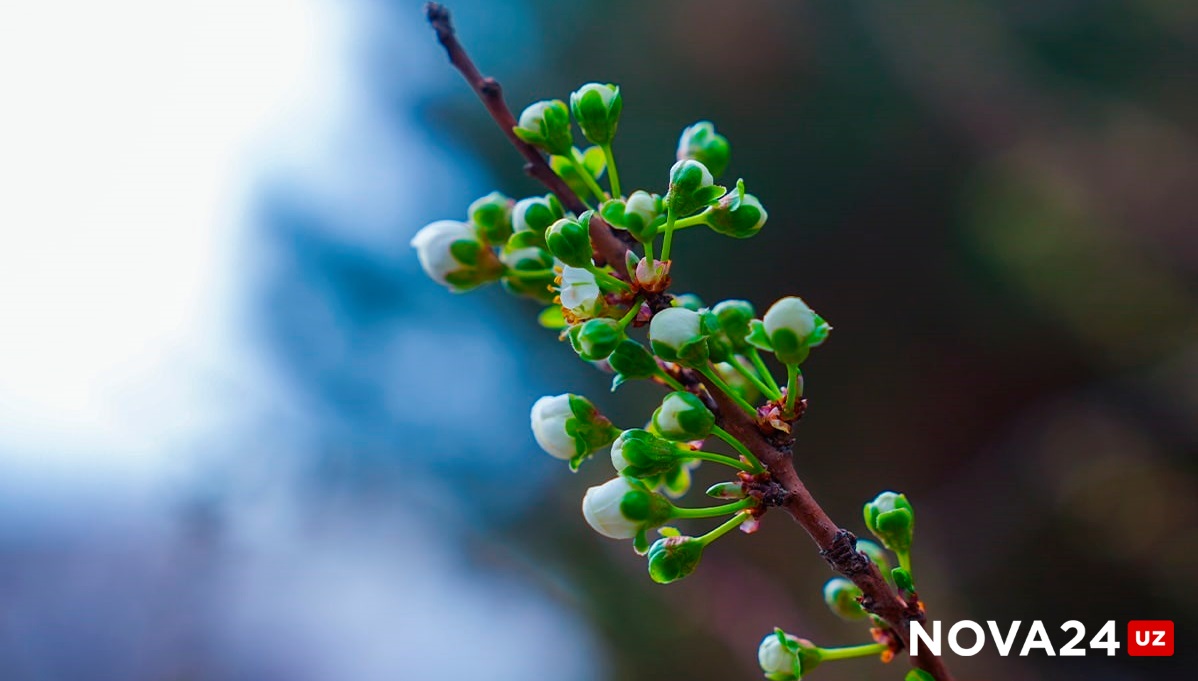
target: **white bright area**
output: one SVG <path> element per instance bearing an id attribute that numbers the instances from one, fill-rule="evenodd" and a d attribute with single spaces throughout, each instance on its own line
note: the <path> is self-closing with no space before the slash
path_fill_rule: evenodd
<path id="1" fill-rule="evenodd" d="M 526 679 L 552 668 L 556 678 L 587 679 L 598 675 L 587 631 L 571 614 L 525 583 L 470 571 L 444 537 L 415 521 L 408 530 L 380 530 L 347 513 L 311 529 L 284 488 L 232 508 L 234 550 L 207 556 L 199 566 L 172 567 L 179 544 L 164 517 L 210 438 L 233 438 L 257 412 L 297 409 L 288 403 L 245 329 L 245 303 L 259 263 L 248 245 L 254 184 L 265 170 L 290 164 L 345 169 L 347 149 L 370 149 L 370 140 L 352 140 L 352 130 L 379 130 L 378 112 L 367 111 L 351 49 L 373 11 L 371 3 L 328 0 L 187 1 L 115 0 L 108 2 L 4 3 L 0 14 L 0 568 L 34 575 L 7 596 L 8 644 L 0 644 L 0 668 L 23 678 L 166 678 L 151 649 L 157 641 L 168 666 L 196 659 L 195 678 L 232 678 L 253 670 L 256 678 L 361 680 L 446 677 L 463 678 Z M 141 611 L 148 598 L 175 602 L 183 636 L 154 635 L 165 626 L 153 609 Z M 344 199 L 350 182 L 333 172 L 312 190 Z M 415 2 L 411 32 L 423 31 Z"/>

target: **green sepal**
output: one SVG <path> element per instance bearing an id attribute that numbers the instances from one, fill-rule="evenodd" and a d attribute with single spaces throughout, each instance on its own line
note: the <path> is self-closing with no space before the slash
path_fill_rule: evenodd
<path id="1" fill-rule="evenodd" d="M 749 344 L 761 350 L 769 352 L 774 352 L 774 347 L 765 329 L 763 321 L 757 319 L 749 321 L 749 333 L 745 339 Z"/>
<path id="2" fill-rule="evenodd" d="M 730 161 L 730 145 L 725 137 L 717 133 L 713 124 L 708 121 L 700 121 L 686 128 L 680 137 L 678 151 L 678 158 L 689 158 L 703 163 L 715 177 L 722 175 Z"/>
<path id="3" fill-rule="evenodd" d="M 631 250 L 627 250 L 625 257 L 625 266 L 631 281 L 636 281 L 636 273 L 637 267 L 641 259 L 638 255 Z"/>
<path id="4" fill-rule="evenodd" d="M 545 235 L 545 239 L 549 249 L 558 260 L 567 265 L 574 267 L 585 268 L 592 265 L 592 250 L 589 227 L 590 210 L 581 216 L 578 220 L 563 218 L 556 221 L 549 227 Z"/>
<path id="5" fill-rule="evenodd" d="M 599 361 L 608 358 L 623 338 L 623 332 L 617 321 L 607 318 L 595 318 L 578 325 L 571 327 L 567 335 L 572 346 L 582 359 L 589 361 Z"/>
<path id="6" fill-rule="evenodd" d="M 544 328 L 556 330 L 566 328 L 567 324 L 563 315 L 561 306 L 555 305 L 544 309 L 538 314 L 537 321 Z"/>
<path id="7" fill-rule="evenodd" d="M 823 318 L 816 314 L 815 317 L 815 327 L 811 334 L 806 338 L 806 345 L 809 347 L 815 347 L 820 345 L 829 337 L 832 327 Z"/>
<path id="8" fill-rule="evenodd" d="M 508 240 L 505 249 L 513 251 L 531 247 L 541 248 L 545 247 L 544 235 L 531 231 L 526 230 L 513 233 Z"/>
<path id="9" fill-rule="evenodd" d="M 472 239 L 460 239 L 451 244 L 449 250 L 454 260 L 466 266 L 473 267 L 478 264 L 481 251 L 483 247 L 479 242 Z"/>
<path id="10" fill-rule="evenodd" d="M 614 89 L 610 104 L 604 104 L 602 95 L 595 89 L 585 87 L 571 94 L 569 107 L 587 140 L 597 145 L 610 144 L 616 133 L 622 108 L 622 99 L 618 86 L 597 84 L 600 86 Z"/>
<path id="11" fill-rule="evenodd" d="M 555 156 L 550 156 L 550 164 L 553 171 L 564 180 L 574 193 L 579 196 L 586 196 L 590 194 L 590 188 L 578 171 L 571 159 L 565 156 Z M 583 165 L 586 170 L 596 181 L 604 175 L 606 168 L 606 158 L 601 148 L 597 146 L 591 146 L 582 152 Z"/>
<path id="12" fill-rule="evenodd" d="M 637 341 L 625 338 L 614 349 L 607 360 L 617 375 L 612 387 L 613 391 L 626 380 L 636 378 L 648 378 L 656 374 L 659 368 L 653 356 Z"/>
<path id="13" fill-rule="evenodd" d="M 897 590 L 901 593 L 908 592 L 915 592 L 914 586 L 913 577 L 909 571 L 901 567 L 895 567 L 890 574 L 892 580 Z"/>
<path id="14" fill-rule="evenodd" d="M 794 332 L 787 328 L 782 328 L 775 331 L 770 340 L 775 354 L 780 362 L 790 365 L 799 365 L 808 357 L 811 348 L 801 340 Z"/>
<path id="15" fill-rule="evenodd" d="M 906 675 L 904 681 L 935 681 L 934 677 L 926 671 L 918 669 L 910 669 Z"/>
<path id="16" fill-rule="evenodd" d="M 514 202 L 508 197 L 498 192 L 494 192 L 478 199 L 471 204 L 468 209 L 469 220 L 474 224 L 477 232 L 488 243 L 494 245 L 501 245 L 512 234 L 511 211 Z"/>
<path id="17" fill-rule="evenodd" d="M 648 550 L 648 569 L 651 577 L 656 583 L 667 584 L 680 580 L 693 573 L 701 560 L 704 548 L 703 543 L 695 538 L 680 536 L 667 536 L 656 540 Z"/>
<path id="18" fill-rule="evenodd" d="M 546 107 L 542 110 L 540 118 L 535 120 L 538 129 L 530 129 L 518 125 L 513 127 L 514 134 L 523 141 L 554 155 L 568 155 L 573 147 L 573 138 L 569 110 L 562 100 L 549 100 Z M 523 112 L 520 118 L 524 118 Z"/>
<path id="19" fill-rule="evenodd" d="M 726 482 L 716 483 L 710 486 L 705 492 L 706 495 L 718 499 L 742 499 L 747 496 L 742 482 Z"/>

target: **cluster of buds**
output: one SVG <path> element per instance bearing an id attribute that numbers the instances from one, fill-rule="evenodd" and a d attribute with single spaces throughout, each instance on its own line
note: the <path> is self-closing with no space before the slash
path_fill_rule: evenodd
<path id="1" fill-rule="evenodd" d="M 500 281 L 508 291 L 546 304 L 537 317 L 542 325 L 559 331 L 580 358 L 614 374 L 612 390 L 633 379 L 653 382 L 670 389 L 642 427 L 617 428 L 586 398 L 571 394 L 543 397 L 531 407 L 531 429 L 540 448 L 575 469 L 608 446 L 615 477 L 588 489 L 582 499 L 582 517 L 599 535 L 631 541 L 635 552 L 646 557 L 649 576 L 660 584 L 678 581 L 696 570 L 707 547 L 732 530 L 754 531 L 767 503 L 760 489 L 771 475 L 746 444 L 722 428 L 717 404 L 739 410 L 760 427 L 786 432 L 798 417 L 803 385 L 800 367 L 832 328 L 799 297 L 783 297 L 759 317 L 751 302 L 728 299 L 708 308 L 695 295 L 669 295 L 674 234 L 699 225 L 730 238 L 748 238 L 760 232 L 769 217 L 761 202 L 738 179 L 730 192 L 716 181 L 729 165 L 730 146 L 707 120 L 684 129 L 663 190 L 621 191 L 612 147 L 624 105 L 617 85 L 588 83 L 563 100 L 542 100 L 524 108 L 513 131 L 519 139 L 549 155 L 549 167 L 574 191 L 584 209 L 573 213 L 553 194 L 514 200 L 496 192 L 471 203 L 465 221 L 441 220 L 422 228 L 411 241 L 429 277 L 457 292 Z M 865 506 L 865 521 L 882 546 L 864 541 L 857 546 L 902 593 L 914 593 L 909 561 L 914 512 L 904 496 L 887 492 Z M 826 660 L 891 654 L 885 642 L 827 650 L 778 630 L 761 641 L 758 660 L 768 680 L 795 681 Z M 831 609 L 843 618 L 881 624 L 864 608 L 861 588 L 845 578 L 826 583 L 823 596 Z M 692 471 L 702 462 L 726 467 L 730 479 L 713 485 L 706 494 L 725 503 L 691 508 L 674 503 L 690 489 Z M 616 230 L 622 242 L 638 246 L 617 263 L 596 254 L 597 229 Z M 705 534 L 685 535 L 671 522 L 723 518 Z M 770 357 L 787 372 L 780 384 L 766 360 Z M 883 546 L 897 555 L 900 567 L 890 570 Z M 575 124 L 590 147 L 576 147 Z"/>

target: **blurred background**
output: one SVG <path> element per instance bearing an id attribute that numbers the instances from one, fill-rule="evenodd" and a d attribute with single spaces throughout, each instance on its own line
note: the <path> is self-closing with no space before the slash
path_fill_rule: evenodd
<path id="1" fill-rule="evenodd" d="M 611 396 L 608 381 L 532 321 L 536 307 L 492 289 L 450 296 L 421 273 L 408 240 L 427 221 L 463 217 L 469 201 L 496 188 L 516 198 L 542 192 L 438 48 L 414 0 L 114 2 L 9 4 L 0 9 L 0 231 L 0 678 L 7 680 L 678 679 L 756 678 L 755 645 L 776 624 L 828 646 L 864 641 L 862 631 L 828 614 L 819 591 L 829 572 L 801 530 L 783 515 L 768 516 L 758 536 L 723 539 L 694 577 L 666 588 L 652 584 L 629 547 L 591 533 L 577 509 L 583 489 L 610 476 L 601 461 L 574 475 L 539 451 L 529 434 L 527 408 L 542 393 L 582 392 L 626 427 L 643 419 L 661 393 L 636 383 Z M 811 406 L 799 430 L 798 469 L 834 519 L 861 533 L 860 504 L 885 488 L 906 491 L 919 511 L 915 566 L 936 619 L 1045 620 L 1058 647 L 1064 620 L 1082 620 L 1091 636 L 1107 621 L 1176 619 L 1179 638 L 1198 627 L 1198 470 L 1198 129 L 1198 5 L 1182 1 L 1022 0 L 579 2 L 460 0 L 451 4 L 461 36 L 484 71 L 502 78 L 514 110 L 596 79 L 621 84 L 626 104 L 616 149 L 624 184 L 662 192 L 680 130 L 710 118 L 733 144 L 732 178 L 742 176 L 771 212 L 766 230 L 748 242 L 688 230 L 676 248 L 676 285 L 710 302 L 741 296 L 764 308 L 782 294 L 801 294 L 837 328 L 806 368 Z M 1192 679 L 1183 643 L 1176 658 L 996 658 L 992 652 L 952 662 L 961 679 Z M 823 666 L 816 679 L 899 680 L 904 667 L 860 660 Z"/>

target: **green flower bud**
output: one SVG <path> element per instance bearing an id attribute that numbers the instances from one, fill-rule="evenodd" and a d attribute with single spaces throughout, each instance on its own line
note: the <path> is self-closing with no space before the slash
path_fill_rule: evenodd
<path id="1" fill-rule="evenodd" d="M 611 443 L 619 433 L 611 424 L 586 398 L 571 394 L 541 397 L 533 406 L 531 412 L 531 424 L 534 436 L 539 446 L 553 457 L 569 461 L 573 469 L 597 450 Z"/>
<path id="2" fill-rule="evenodd" d="M 524 276 L 505 276 L 501 279 L 505 289 L 515 294 L 526 296 L 545 303 L 552 302 L 555 294 L 554 286 L 555 276 L 552 269 L 554 264 L 552 255 L 543 249 L 533 246 L 502 251 L 500 255 L 500 261 L 511 270 L 530 272 L 544 272 L 539 276 L 534 277 Z"/>
<path id="3" fill-rule="evenodd" d="M 615 136 L 622 108 L 622 99 L 618 86 L 595 83 L 587 83 L 570 95 L 570 108 L 586 139 L 597 145 L 609 145 Z"/>
<path id="4" fill-rule="evenodd" d="M 712 176 L 707 167 L 697 161 L 688 159 L 679 161 L 670 169 L 670 188 L 664 200 L 666 206 L 678 217 L 686 217 L 708 206 L 725 194 L 725 187 L 714 185 Z"/>
<path id="5" fill-rule="evenodd" d="M 717 317 L 711 310 L 702 308 L 698 310 L 701 320 L 701 332 L 708 337 L 709 356 L 711 361 L 715 363 L 727 362 L 733 357 L 734 353 L 731 345 L 723 334 Z M 680 306 L 676 300 L 674 306 Z"/>
<path id="6" fill-rule="evenodd" d="M 617 375 L 613 383 L 613 391 L 626 380 L 642 378 L 649 378 L 657 374 L 658 368 L 657 362 L 644 346 L 635 340 L 625 338 L 617 345 L 608 358 L 608 362 Z"/>
<path id="7" fill-rule="evenodd" d="M 748 349 L 750 345 L 747 340 L 750 330 L 750 324 L 755 316 L 755 310 L 750 302 L 742 300 L 726 300 L 717 304 L 712 310 L 718 321 L 723 334 L 731 346 L 736 352 L 741 353 Z"/>
<path id="8" fill-rule="evenodd" d="M 859 600 L 862 596 L 862 590 L 848 579 L 841 577 L 830 579 L 825 585 L 823 591 L 824 600 L 833 613 L 847 620 L 859 620 L 867 618 L 868 614 L 861 605 Z"/>
<path id="9" fill-rule="evenodd" d="M 722 175 L 728 164 L 730 156 L 730 146 L 725 137 L 717 133 L 713 124 L 707 121 L 701 121 L 686 128 L 681 134 L 677 150 L 677 161 L 691 159 L 699 162 L 708 168 L 713 175 L 718 176 Z"/>
<path id="10" fill-rule="evenodd" d="M 749 342 L 758 347 L 773 352 L 780 361 L 789 365 L 797 365 L 805 360 L 811 348 L 822 344 L 830 332 L 831 326 L 811 310 L 801 298 L 792 296 L 783 298 L 773 304 L 760 322 L 754 320 L 750 325 Z"/>
<path id="11" fill-rule="evenodd" d="M 552 170 L 563 179 L 575 194 L 579 196 L 586 196 L 591 192 L 590 188 L 570 158 L 565 156 L 551 156 L 549 160 Z M 601 148 L 593 145 L 582 152 L 582 165 L 596 182 L 604 173 L 606 169 L 606 158 Z"/>
<path id="12" fill-rule="evenodd" d="M 705 214 L 705 223 L 714 231 L 723 235 L 736 238 L 747 238 L 756 235 L 765 224 L 768 216 L 760 201 L 753 195 L 745 193 L 743 180 L 738 180 L 737 191 L 728 193 Z"/>
<path id="13" fill-rule="evenodd" d="M 556 221 L 564 216 L 564 211 L 558 199 L 552 193 L 542 197 L 529 197 L 516 202 L 512 211 L 512 219 L 513 227 L 517 234 L 524 232 L 529 232 L 533 234 L 540 245 L 544 245 L 544 235 L 547 229 Z"/>
<path id="14" fill-rule="evenodd" d="M 649 242 L 655 237 L 661 225 L 665 223 L 664 205 L 660 196 L 636 189 L 627 199 L 614 198 L 604 202 L 600 208 L 600 213 L 604 220 L 616 228 L 626 230 L 641 243 Z"/>
<path id="15" fill-rule="evenodd" d="M 411 246 L 416 249 L 419 261 L 426 274 L 435 281 L 457 292 L 465 291 L 498 280 L 505 269 L 497 256 L 478 236 L 472 225 L 450 220 L 441 220 L 425 226 L 411 239 Z"/>
<path id="16" fill-rule="evenodd" d="M 688 392 L 676 391 L 665 396 L 662 403 L 655 411 L 652 417 L 653 426 L 662 437 L 676 441 L 691 441 L 706 438 L 712 431 L 715 421 L 714 415 L 699 397 Z"/>
<path id="17" fill-rule="evenodd" d="M 702 557 L 704 544 L 696 538 L 684 536 L 659 537 L 648 550 L 648 569 L 651 577 L 656 583 L 667 584 L 682 579 L 694 572 Z"/>
<path id="18" fill-rule="evenodd" d="M 881 542 L 886 548 L 900 555 L 909 553 L 913 537 L 914 513 L 911 505 L 903 494 L 888 491 L 880 494 L 872 501 L 864 505 L 864 517 L 866 526 Z"/>
<path id="19" fill-rule="evenodd" d="M 699 313 L 683 308 L 671 307 L 656 313 L 650 324 L 649 335 L 651 346 L 655 354 L 668 361 L 676 362 L 689 366 L 697 366 L 707 361 L 709 354 L 705 335 L 701 332 L 701 321 Z"/>
<path id="20" fill-rule="evenodd" d="M 565 266 L 562 270 L 559 296 L 562 307 L 569 312 L 569 316 L 574 320 L 588 319 L 597 316 L 603 304 L 603 296 L 594 274 L 587 269 Z"/>
<path id="21" fill-rule="evenodd" d="M 546 242 L 549 249 L 557 259 L 572 267 L 586 267 L 592 264 L 592 248 L 589 230 L 586 224 L 587 220 L 582 222 L 567 218 L 562 218 L 553 223 L 546 233 Z"/>
<path id="22" fill-rule="evenodd" d="M 480 235 L 490 244 L 501 245 L 509 238 L 513 230 L 511 216 L 513 201 L 506 196 L 498 192 L 492 193 L 478 199 L 469 206 L 468 213 L 470 221 L 475 225 Z"/>
<path id="23" fill-rule="evenodd" d="M 634 539 L 638 552 L 643 552 L 646 543 L 645 534 L 648 530 L 662 526 L 672 515 L 673 505 L 662 496 L 647 489 L 639 483 L 634 483 L 623 477 L 617 477 L 601 485 L 589 488 L 582 501 L 582 512 L 587 523 L 597 532 L 607 537 L 617 539 Z"/>
<path id="24" fill-rule="evenodd" d="M 774 633 L 767 635 L 759 645 L 758 660 L 765 677 L 771 681 L 799 681 L 803 674 L 813 671 L 822 661 L 819 649 L 806 639 L 801 639 L 786 633 L 779 629 L 775 629 Z"/>
<path id="25" fill-rule="evenodd" d="M 743 483 L 739 482 L 722 482 L 714 484 L 707 489 L 705 493 L 709 496 L 718 499 L 727 499 L 732 500 L 745 498 L 746 494 Z"/>
<path id="26" fill-rule="evenodd" d="M 666 473 L 675 467 L 680 459 L 684 459 L 691 451 L 678 444 L 662 438 L 642 429 L 630 429 L 620 434 L 612 444 L 611 451 L 611 459 L 614 468 L 623 475 L 634 478 L 648 478 Z"/>
<path id="27" fill-rule="evenodd" d="M 567 335 L 572 346 L 582 359 L 589 361 L 599 361 L 608 358 L 623 338 L 624 334 L 617 321 L 607 318 L 595 318 L 578 325 L 572 326 Z"/>
<path id="28" fill-rule="evenodd" d="M 889 576 L 890 572 L 890 566 L 889 559 L 883 548 L 874 542 L 867 540 L 858 540 L 856 547 L 858 551 L 866 555 L 877 567 L 883 576 Z"/>
<path id="29" fill-rule="evenodd" d="M 518 125 L 513 128 L 513 132 L 522 140 L 550 154 L 565 156 L 570 154 L 573 147 L 573 139 L 569 114 L 566 104 L 559 100 L 544 100 L 529 105 L 520 115 Z"/>
<path id="30" fill-rule="evenodd" d="M 935 681 L 935 678 L 928 672 L 918 669 L 911 669 L 905 676 L 904 681 Z"/>

